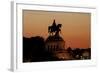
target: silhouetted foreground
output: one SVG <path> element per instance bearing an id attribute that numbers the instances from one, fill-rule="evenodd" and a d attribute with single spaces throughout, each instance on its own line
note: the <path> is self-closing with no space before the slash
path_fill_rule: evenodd
<path id="1" fill-rule="evenodd" d="M 45 44 L 45 39 L 44 41 L 43 37 L 38 36 L 34 37 L 28 38 L 23 37 L 23 62 L 35 62 L 50 61 L 55 61 L 66 60 L 66 58 L 63 59 L 63 56 L 69 56 L 71 59 L 68 60 L 80 60 L 91 59 L 91 48 L 85 49 L 80 49 L 78 48 L 74 49 L 69 48 L 71 47 L 67 48 L 67 50 L 62 51 L 64 52 L 60 51 L 63 53 L 58 54 L 58 58 L 56 57 L 54 56 L 52 52 L 46 51 Z M 59 59 L 59 58 L 61 55 L 61 59 Z"/>
<path id="2" fill-rule="evenodd" d="M 23 37 L 23 62 L 36 62 L 43 61 L 47 61 L 58 60 L 52 56 L 52 53 L 46 51 L 45 48 L 45 42 L 43 38 L 39 36 L 35 36 L 37 37 L 27 38 Z"/>

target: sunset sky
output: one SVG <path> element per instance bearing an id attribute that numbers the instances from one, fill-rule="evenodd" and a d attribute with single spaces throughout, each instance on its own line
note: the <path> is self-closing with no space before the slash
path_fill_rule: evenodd
<path id="1" fill-rule="evenodd" d="M 91 25 L 91 14 L 89 13 L 84 13 L 68 12 L 58 12 L 42 11 L 37 11 L 27 10 L 23 10 L 23 36 L 26 37 L 42 36 L 43 37 L 46 39 L 47 38 L 49 34 L 48 33 L 48 26 L 52 25 L 54 18 L 57 24 L 60 24 L 58 23 L 62 24 L 61 31 L 61 35 L 65 41 L 66 43 L 66 47 L 70 47 L 69 46 L 72 48 L 92 48 L 90 47 L 91 45 L 91 40 L 90 36 L 91 30 L 90 32 L 91 28 L 90 29 Z"/>

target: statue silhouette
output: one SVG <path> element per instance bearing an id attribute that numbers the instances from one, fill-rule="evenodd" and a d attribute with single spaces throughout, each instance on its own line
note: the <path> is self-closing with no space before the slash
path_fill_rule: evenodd
<path id="1" fill-rule="evenodd" d="M 55 35 L 58 36 L 59 34 L 60 31 L 61 33 L 61 28 L 62 24 L 58 24 L 56 28 L 56 32 Z"/>
<path id="2" fill-rule="evenodd" d="M 58 34 L 59 36 L 59 32 L 61 31 L 61 28 L 62 24 L 58 24 L 58 26 L 55 21 L 56 20 L 54 20 L 52 25 L 50 26 L 48 26 L 48 33 L 49 31 L 50 35 L 54 35 L 53 34 L 57 36 Z"/>

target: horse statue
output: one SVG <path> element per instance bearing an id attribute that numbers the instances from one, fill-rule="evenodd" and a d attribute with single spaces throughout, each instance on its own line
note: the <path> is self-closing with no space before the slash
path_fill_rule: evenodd
<path id="1" fill-rule="evenodd" d="M 56 32 L 55 35 L 59 35 L 59 31 L 60 33 L 61 31 L 62 24 L 58 24 L 56 28 Z"/>
<path id="2" fill-rule="evenodd" d="M 50 34 L 51 35 L 59 35 L 59 32 L 61 32 L 61 28 L 62 24 L 60 24 L 56 25 L 55 20 L 54 20 L 53 24 L 50 26 L 48 26 L 48 31 Z"/>

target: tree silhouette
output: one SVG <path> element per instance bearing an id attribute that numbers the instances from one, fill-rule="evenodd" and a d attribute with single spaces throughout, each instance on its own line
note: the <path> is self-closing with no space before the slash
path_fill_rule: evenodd
<path id="1" fill-rule="evenodd" d="M 23 62 L 35 62 L 46 61 L 50 61 L 59 60 L 57 59 L 55 57 L 54 58 L 51 52 L 46 51 L 44 38 L 39 36 L 34 37 L 28 38 L 23 37 Z"/>

